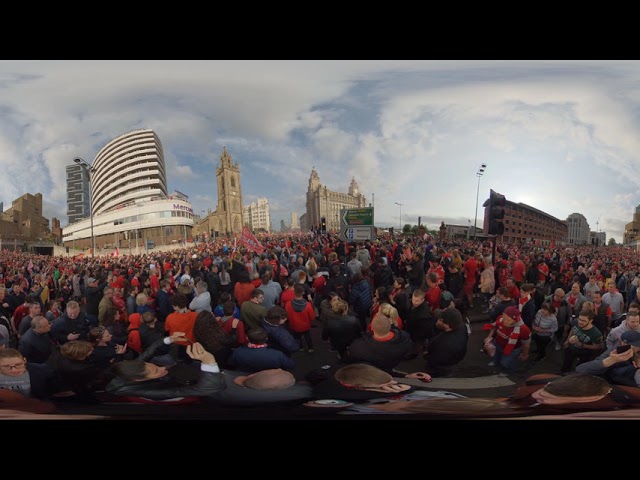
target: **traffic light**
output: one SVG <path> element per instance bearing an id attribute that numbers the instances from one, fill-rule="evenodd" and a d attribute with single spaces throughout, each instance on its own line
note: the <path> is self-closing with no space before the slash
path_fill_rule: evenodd
<path id="1" fill-rule="evenodd" d="M 320 233 L 322 234 L 326 234 L 327 232 L 326 218 L 325 217 L 321 217 L 321 224 Z"/>
<path id="2" fill-rule="evenodd" d="M 489 235 L 503 235 L 504 231 L 504 225 L 503 221 L 505 214 L 506 199 L 504 195 L 499 194 L 491 189 L 490 192 L 489 208 L 488 229 Z"/>

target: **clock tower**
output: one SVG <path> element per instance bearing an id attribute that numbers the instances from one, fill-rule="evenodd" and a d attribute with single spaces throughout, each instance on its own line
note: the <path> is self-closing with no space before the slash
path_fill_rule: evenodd
<path id="1" fill-rule="evenodd" d="M 220 160 L 220 165 L 216 167 L 216 173 L 218 196 L 218 202 L 216 210 L 212 215 L 211 227 L 220 234 L 228 234 L 232 235 L 236 233 L 241 234 L 243 226 L 242 194 L 241 191 L 239 166 L 237 162 L 233 165 L 231 156 L 226 149 L 224 145 Z"/>

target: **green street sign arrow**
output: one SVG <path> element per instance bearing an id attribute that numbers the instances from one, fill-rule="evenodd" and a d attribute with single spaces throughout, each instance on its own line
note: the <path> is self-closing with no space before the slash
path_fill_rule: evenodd
<path id="1" fill-rule="evenodd" d="M 343 225 L 348 226 L 354 225 L 367 226 L 373 226 L 373 207 L 369 208 L 347 209 L 343 211 L 342 221 Z"/>

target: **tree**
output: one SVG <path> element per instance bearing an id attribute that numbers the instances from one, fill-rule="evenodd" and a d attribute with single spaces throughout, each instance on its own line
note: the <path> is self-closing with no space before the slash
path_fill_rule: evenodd
<path id="1" fill-rule="evenodd" d="M 414 235 L 418 233 L 418 227 L 419 226 L 415 225 L 411 227 L 411 231 Z"/>
<path id="2" fill-rule="evenodd" d="M 410 233 L 411 231 L 411 225 L 409 224 L 405 224 L 403 228 L 403 233 Z"/>
<path id="3" fill-rule="evenodd" d="M 611 237 L 608 242 L 608 245 L 611 246 L 615 246 L 617 243 L 615 239 L 616 238 Z"/>

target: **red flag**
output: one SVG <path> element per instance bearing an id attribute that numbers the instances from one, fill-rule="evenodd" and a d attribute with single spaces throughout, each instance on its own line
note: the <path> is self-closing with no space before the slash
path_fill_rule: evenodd
<path id="1" fill-rule="evenodd" d="M 240 243 L 244 245 L 251 250 L 253 250 L 259 254 L 261 254 L 264 250 L 264 248 L 260 241 L 253 235 L 247 226 L 244 226 L 240 240 Z"/>

